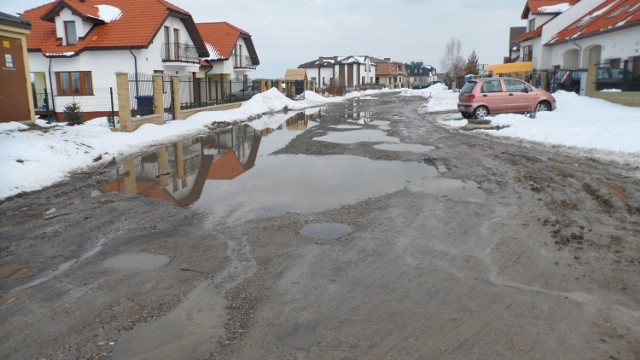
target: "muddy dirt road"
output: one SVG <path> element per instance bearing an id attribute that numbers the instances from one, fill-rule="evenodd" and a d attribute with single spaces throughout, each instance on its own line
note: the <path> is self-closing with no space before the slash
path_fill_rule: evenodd
<path id="1" fill-rule="evenodd" d="M 230 182 L 230 198 L 215 192 L 225 186 L 204 187 L 199 201 L 183 208 L 162 200 L 96 190 L 114 179 L 112 168 L 106 167 L 43 190 L 8 199 L 0 205 L 0 358 L 221 359 L 640 359 L 640 192 L 639 169 L 570 155 L 563 150 L 493 139 L 436 125 L 436 119 L 447 114 L 419 115 L 417 109 L 425 100 L 387 94 L 353 104 L 333 104 L 271 152 L 268 141 L 279 136 L 276 132 L 263 138 L 253 167 Z M 368 124 L 360 125 L 350 121 L 366 117 Z M 282 186 L 259 187 L 268 180 Z"/>

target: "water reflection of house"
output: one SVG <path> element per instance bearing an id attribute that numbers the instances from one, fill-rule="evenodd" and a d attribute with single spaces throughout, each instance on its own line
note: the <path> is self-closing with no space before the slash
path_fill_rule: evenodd
<path id="1" fill-rule="evenodd" d="M 254 166 L 260 143 L 260 135 L 248 125 L 238 125 L 215 133 L 205 137 L 201 137 L 164 146 L 153 152 L 125 160 L 116 166 L 117 180 L 106 184 L 99 189 L 103 192 L 117 191 L 123 193 L 161 199 L 180 206 L 188 206 L 200 198 L 205 182 L 209 179 L 233 179 Z"/>

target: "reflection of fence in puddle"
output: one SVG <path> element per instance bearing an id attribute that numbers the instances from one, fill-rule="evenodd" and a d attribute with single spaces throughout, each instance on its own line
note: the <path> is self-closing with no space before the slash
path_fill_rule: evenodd
<path id="1" fill-rule="evenodd" d="M 260 131 L 260 136 L 265 137 L 277 130 L 281 130 L 285 128 L 290 131 L 304 131 L 308 129 L 309 123 L 311 121 L 319 121 L 322 116 L 322 111 L 320 108 L 318 111 L 310 114 L 304 112 L 300 112 L 288 118 L 275 129 L 271 128 L 265 128 Z"/>
<path id="2" fill-rule="evenodd" d="M 180 206 L 187 206 L 199 199 L 206 181 L 210 179 L 232 179 L 253 167 L 260 143 L 260 135 L 250 126 L 243 124 L 224 129 L 210 135 L 159 147 L 155 151 L 126 159 L 116 165 L 116 180 L 99 187 L 101 192 L 116 192 L 161 199 Z"/>
<path id="3" fill-rule="evenodd" d="M 353 99 L 352 101 L 348 101 L 345 108 L 345 112 L 344 119 L 359 122 L 366 124 L 370 123 L 373 113 L 370 111 L 364 111 L 362 108 L 363 104 L 360 99 Z"/>

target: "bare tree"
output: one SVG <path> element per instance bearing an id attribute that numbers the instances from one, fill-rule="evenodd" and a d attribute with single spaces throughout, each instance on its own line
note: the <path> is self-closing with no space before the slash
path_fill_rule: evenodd
<path id="1" fill-rule="evenodd" d="M 462 46 L 460 40 L 453 38 L 447 43 L 445 52 L 441 60 L 441 66 L 444 71 L 446 76 L 446 80 L 447 84 L 454 84 L 456 77 L 464 75 L 463 70 L 465 66 L 465 60 L 461 54 L 461 50 Z"/>

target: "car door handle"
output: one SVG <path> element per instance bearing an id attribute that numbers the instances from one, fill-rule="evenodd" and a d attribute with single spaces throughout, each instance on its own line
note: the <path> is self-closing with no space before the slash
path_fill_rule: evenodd
<path id="1" fill-rule="evenodd" d="M 513 93 L 509 93 L 509 96 L 513 96 L 514 94 Z"/>
<path id="2" fill-rule="evenodd" d="M 483 94 L 483 97 L 487 97 L 488 95 L 487 94 Z"/>

